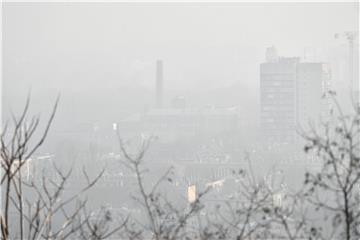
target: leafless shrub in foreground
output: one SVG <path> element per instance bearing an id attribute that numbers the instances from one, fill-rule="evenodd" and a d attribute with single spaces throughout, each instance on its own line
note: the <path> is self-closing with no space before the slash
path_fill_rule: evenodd
<path id="1" fill-rule="evenodd" d="M 322 230 L 323 234 L 328 233 L 325 237 L 327 239 L 358 239 L 360 235 L 360 157 L 360 110 L 359 106 L 355 106 L 354 114 L 344 114 L 335 98 L 334 92 L 329 93 L 333 100 L 336 110 L 333 114 L 334 120 L 322 124 L 322 131 L 312 128 L 310 132 L 303 135 L 307 142 L 305 149 L 306 152 L 312 151 L 320 158 L 323 164 L 320 172 L 310 172 L 306 173 L 305 185 L 307 190 L 305 196 L 308 201 L 314 206 L 316 211 L 325 215 L 321 220 L 327 223 L 318 226 L 314 231 Z"/>
<path id="2" fill-rule="evenodd" d="M 46 138 L 55 115 L 58 104 L 58 98 L 56 101 L 51 113 L 50 117 L 46 123 L 44 131 L 39 133 L 40 120 L 39 116 L 28 119 L 28 114 L 30 99 L 29 97 L 19 118 L 13 116 L 12 120 L 13 126 L 7 123 L 1 133 L 0 139 L 1 143 L 1 187 L 3 191 L 2 197 L 1 220 L 1 227 L 2 239 L 77 239 L 80 232 L 94 232 L 93 228 L 95 225 L 99 228 L 96 234 L 92 234 L 92 239 L 102 239 L 109 236 L 118 231 L 121 226 L 110 229 L 104 224 L 97 225 L 89 222 L 90 215 L 84 214 L 87 201 L 81 197 L 86 191 L 93 187 L 102 175 L 103 171 L 91 180 L 84 169 L 84 177 L 87 182 L 80 190 L 74 194 L 65 194 L 65 191 L 69 184 L 72 169 L 65 172 L 61 170 L 53 163 L 54 175 L 49 177 L 43 171 L 40 181 L 31 180 L 27 179 L 23 176 L 25 167 L 31 164 L 35 164 L 36 159 L 31 159 L 33 155 L 44 142 Z"/>
<path id="3" fill-rule="evenodd" d="M 118 134 L 122 158 L 122 162 L 135 176 L 139 194 L 134 199 L 142 208 L 146 219 L 139 219 L 132 216 L 119 220 L 107 209 L 103 208 L 98 211 L 92 211 L 87 208 L 87 201 L 84 195 L 102 176 L 103 171 L 91 179 L 83 169 L 83 174 L 86 181 L 83 187 L 74 194 L 64 194 L 71 181 L 71 169 L 63 172 L 56 164 L 52 164 L 54 175 L 50 177 L 44 173 L 37 179 L 25 179 L 23 169 L 34 160 L 30 160 L 33 154 L 44 142 L 56 112 L 57 101 L 43 132 L 38 136 L 39 117 L 35 117 L 28 123 L 27 115 L 29 104 L 29 99 L 19 119 L 13 116 L 13 130 L 7 123 L 1 135 L 1 185 L 4 197 L 1 214 L 1 225 L 2 239 L 89 239 L 96 240 L 113 238 L 118 233 L 117 239 L 249 239 L 355 239 L 359 238 L 360 212 L 360 200 L 359 189 L 360 177 L 359 136 L 360 111 L 357 107 L 354 115 L 344 115 L 335 101 L 339 115 L 337 119 L 323 124 L 323 132 L 314 128 L 308 133 L 302 134 L 306 141 L 305 152 L 313 151 L 322 160 L 323 166 L 319 172 L 310 171 L 306 173 L 304 189 L 295 191 L 272 185 L 264 179 L 256 178 L 249 160 L 249 171 L 242 170 L 234 172 L 236 185 L 234 189 L 236 193 L 233 198 L 219 204 L 213 209 L 207 207 L 206 201 L 210 188 L 206 188 L 191 204 L 186 202 L 185 207 L 166 198 L 161 186 L 172 181 L 172 167 L 152 184 L 147 183 L 144 156 L 151 143 L 151 138 L 143 141 L 138 152 L 132 155 Z M 276 202 L 279 195 L 281 203 Z"/>
<path id="4" fill-rule="evenodd" d="M 196 200 L 183 208 L 177 206 L 165 197 L 160 190 L 160 185 L 170 181 L 172 181 L 171 176 L 172 168 L 168 169 L 163 175 L 159 177 L 155 184 L 149 188 L 145 187 L 146 179 L 144 176 L 146 171 L 143 167 L 144 156 L 150 145 L 153 139 L 151 138 L 142 141 L 141 145 L 138 152 L 134 154 L 130 154 L 126 148 L 126 144 L 123 142 L 118 132 L 120 148 L 124 158 L 123 164 L 135 174 L 139 195 L 140 196 L 134 198 L 142 207 L 147 218 L 146 222 L 135 221 L 132 225 L 129 225 L 125 234 L 130 239 L 152 239 L 161 240 L 166 239 L 170 240 L 181 239 L 193 239 L 198 238 L 198 232 L 193 230 L 192 223 L 203 207 L 201 201 L 203 197 L 207 193 L 207 189 L 198 194 Z"/>

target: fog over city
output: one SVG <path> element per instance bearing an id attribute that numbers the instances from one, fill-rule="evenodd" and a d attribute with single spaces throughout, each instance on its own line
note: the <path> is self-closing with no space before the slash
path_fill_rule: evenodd
<path id="1" fill-rule="evenodd" d="M 360 190 L 359 139 L 359 78 L 358 3 L 300 3 L 246 3 L 110 2 L 16 3 L 4 2 L 2 6 L 2 144 L 1 151 L 2 169 L 2 239 L 291 239 L 358 239 L 360 232 L 359 194 Z M 45 182 L 62 193 L 49 196 Z M 70 168 L 72 176 L 64 177 Z"/>

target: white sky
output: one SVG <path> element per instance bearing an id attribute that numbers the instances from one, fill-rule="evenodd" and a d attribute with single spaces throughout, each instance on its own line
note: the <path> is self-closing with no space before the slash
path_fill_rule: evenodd
<path id="1" fill-rule="evenodd" d="M 335 33 L 358 29 L 358 3 L 352 3 L 52 3 L 3 3 L 3 61 L 5 98 L 14 98 L 27 92 L 30 86 L 37 97 L 52 95 L 56 92 L 92 96 L 94 91 L 119 88 L 119 95 L 132 96 L 129 91 L 121 92 L 121 85 L 140 86 L 153 90 L 155 62 L 158 58 L 164 59 L 165 73 L 165 88 L 182 94 L 186 91 L 192 91 L 217 88 L 240 84 L 249 90 L 241 94 L 258 94 L 259 72 L 259 65 L 264 58 L 265 48 L 274 44 L 282 56 L 302 56 L 305 47 L 326 49 L 342 42 L 333 38 Z"/>

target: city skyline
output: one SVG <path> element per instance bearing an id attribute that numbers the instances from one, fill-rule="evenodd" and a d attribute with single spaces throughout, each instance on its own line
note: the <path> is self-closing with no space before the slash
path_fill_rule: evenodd
<path id="1" fill-rule="evenodd" d="M 2 7 L 3 47 L 2 117 L 2 131 L 0 135 L 1 187 L 0 225 L 2 239 L 127 239 L 185 239 L 260 239 L 358 239 L 360 235 L 360 169 L 359 158 L 360 148 L 359 75 L 358 2 L 337 3 L 233 2 L 171 2 L 75 2 L 3 2 Z"/>

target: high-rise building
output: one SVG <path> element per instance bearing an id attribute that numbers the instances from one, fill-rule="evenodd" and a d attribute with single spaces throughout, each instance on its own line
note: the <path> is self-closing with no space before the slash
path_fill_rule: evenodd
<path id="1" fill-rule="evenodd" d="M 280 58 L 276 61 L 267 62 L 260 65 L 260 80 L 261 102 L 261 129 L 265 139 L 277 142 L 292 142 L 294 139 L 294 133 L 293 133 L 296 122 L 296 111 L 295 107 L 296 103 L 296 67 L 299 61 L 299 58 Z"/>
<path id="2" fill-rule="evenodd" d="M 328 100 L 324 94 L 329 90 L 330 70 L 329 65 L 322 63 L 299 63 L 297 66 L 297 70 L 296 91 L 297 95 L 296 102 L 297 126 L 300 127 L 307 128 L 311 122 L 314 124 L 320 120 L 320 118 L 325 119 L 327 116 L 328 111 L 325 110 L 329 109 L 329 104 Z"/>
<path id="3" fill-rule="evenodd" d="M 260 82 L 261 104 L 261 129 L 265 140 L 275 143 L 289 143 L 294 142 L 297 137 L 296 129 L 300 126 L 306 126 L 309 120 L 318 118 L 326 109 L 326 103 L 321 99 L 326 90 L 329 77 L 329 74 L 325 64 L 321 63 L 301 63 L 298 57 L 285 58 L 283 57 L 277 57 L 276 52 L 273 47 L 266 50 L 267 62 L 260 64 Z"/>

